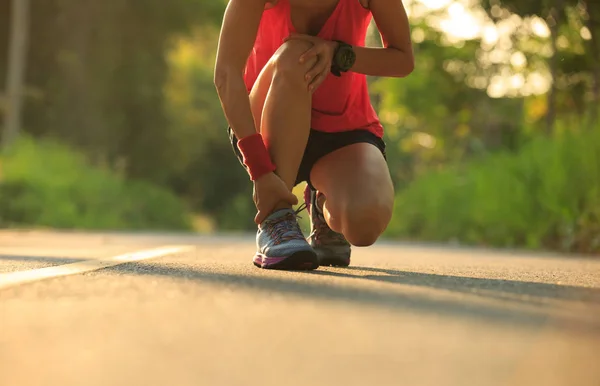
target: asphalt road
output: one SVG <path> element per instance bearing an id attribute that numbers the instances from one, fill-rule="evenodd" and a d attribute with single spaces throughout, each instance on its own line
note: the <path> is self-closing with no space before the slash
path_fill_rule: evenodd
<path id="1" fill-rule="evenodd" d="M 19 232 L 0 232 L 0 386 L 58 385 L 174 385 L 458 385 L 539 385 L 600 386 L 600 259 L 388 244 L 355 250 L 351 269 L 322 268 L 312 273 L 263 271 L 250 264 L 254 248 L 252 236 L 220 237 Z"/>

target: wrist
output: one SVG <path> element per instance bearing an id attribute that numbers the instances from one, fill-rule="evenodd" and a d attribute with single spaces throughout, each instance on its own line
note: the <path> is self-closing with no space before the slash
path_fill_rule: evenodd
<path id="1" fill-rule="evenodd" d="M 237 146 L 243 157 L 243 162 L 252 181 L 255 181 L 267 174 L 275 171 L 276 168 L 272 161 L 266 146 L 265 145 L 261 133 L 255 133 L 238 140 Z"/>

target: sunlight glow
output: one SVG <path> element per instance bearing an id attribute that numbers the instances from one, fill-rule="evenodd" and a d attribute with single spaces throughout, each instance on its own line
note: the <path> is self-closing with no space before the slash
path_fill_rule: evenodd
<path id="1" fill-rule="evenodd" d="M 501 37 L 509 37 L 509 35 L 513 34 L 517 28 L 521 25 L 522 20 L 519 18 L 514 18 L 510 18 L 504 19 L 497 23 L 498 32 Z"/>
<path id="2" fill-rule="evenodd" d="M 525 83 L 525 76 L 524 78 L 523 74 L 514 74 L 510 79 L 510 86 L 514 89 L 519 89 L 523 87 Z"/>
<path id="3" fill-rule="evenodd" d="M 506 63 L 509 59 L 510 57 L 510 53 L 504 50 L 497 49 L 493 49 L 495 50 L 491 51 L 488 57 L 491 62 L 497 64 L 502 63 Z"/>
<path id="4" fill-rule="evenodd" d="M 510 60 L 511 64 L 516 68 L 520 69 L 525 67 L 527 63 L 527 60 L 525 56 L 522 52 L 518 51 L 512 54 Z"/>
<path id="5" fill-rule="evenodd" d="M 558 37 L 556 42 L 558 47 L 559 48 L 564 49 L 568 48 L 570 44 L 569 43 L 568 39 L 564 36 L 562 35 Z"/>
<path id="6" fill-rule="evenodd" d="M 499 38 L 499 34 L 497 28 L 492 24 L 490 25 L 486 25 L 483 30 L 482 33 L 482 38 L 484 43 L 488 45 L 492 45 L 496 43 L 497 42 Z"/>
<path id="7" fill-rule="evenodd" d="M 436 138 L 429 134 L 423 132 L 413 133 L 413 140 L 419 144 L 421 146 L 425 148 L 432 149 L 436 146 Z"/>
<path id="8" fill-rule="evenodd" d="M 541 94 L 545 93 L 549 90 L 550 86 L 550 80 L 548 79 L 538 72 L 534 72 L 529 74 L 527 78 L 527 83 L 531 85 L 531 89 L 532 93 L 537 94 Z"/>
<path id="9" fill-rule="evenodd" d="M 548 38 L 550 35 L 550 31 L 547 25 L 544 20 L 538 17 L 533 17 L 535 18 L 532 18 L 530 23 L 533 33 L 538 36 L 544 38 Z"/>
<path id="10" fill-rule="evenodd" d="M 459 3 L 453 3 L 448 8 L 448 14 L 449 18 L 445 19 L 440 22 L 440 26 L 451 38 L 460 39 L 472 39 L 478 37 L 481 33 L 482 28 L 480 20 L 479 22 L 472 13 L 465 9 L 463 5 Z"/>
<path id="11" fill-rule="evenodd" d="M 425 39 L 425 33 L 423 29 L 418 27 L 412 30 L 411 36 L 413 41 L 418 44 L 419 43 L 423 42 Z"/>
<path id="12" fill-rule="evenodd" d="M 499 6 L 495 4 L 491 7 L 491 14 L 494 18 L 498 18 L 502 17 L 502 8 Z"/>
<path id="13" fill-rule="evenodd" d="M 592 37 L 591 32 L 586 26 L 583 26 L 580 30 L 580 36 L 585 40 L 591 40 Z"/>
<path id="14" fill-rule="evenodd" d="M 486 90 L 488 95 L 493 98 L 515 97 L 544 94 L 550 88 L 551 80 L 545 72 L 536 71 L 529 73 L 526 53 L 532 50 L 525 47 L 514 47 L 513 34 L 526 34 L 534 38 L 531 42 L 538 46 L 537 52 L 543 55 L 550 47 L 542 41 L 550 37 L 550 31 L 545 21 L 537 16 L 522 18 L 497 5 L 493 6 L 491 11 L 496 20 L 492 20 L 478 2 L 470 0 L 412 0 L 413 9 L 418 9 L 419 13 L 429 14 L 427 21 L 429 25 L 442 31 L 442 44 L 451 44 L 459 48 L 468 40 L 481 38 L 481 49 L 477 54 L 478 66 L 484 70 L 494 66 L 493 74 L 480 75 L 472 63 L 472 68 L 457 60 L 448 60 L 443 63 L 444 70 L 451 74 L 465 76 L 465 82 L 470 87 Z M 419 43 L 426 39 L 425 31 L 417 27 L 412 33 L 413 42 Z M 426 148 L 434 146 L 429 139 L 421 135 L 415 135 L 412 140 Z M 592 33 L 584 27 L 578 32 L 583 39 L 589 39 Z M 560 41 L 556 42 L 561 48 L 569 44 L 568 40 Z"/>
<path id="15" fill-rule="evenodd" d="M 445 7 L 452 3 L 452 0 L 418 0 L 428 8 L 432 10 L 437 10 Z"/>
<path id="16" fill-rule="evenodd" d="M 400 116 L 398 112 L 394 111 L 389 111 L 385 110 L 387 111 L 382 112 L 382 117 L 384 121 L 388 124 L 392 125 L 396 125 L 399 121 L 400 120 Z"/>
<path id="17" fill-rule="evenodd" d="M 505 96 L 508 90 L 504 81 L 503 77 L 497 75 L 492 77 L 489 85 L 488 86 L 487 91 L 488 95 L 492 98 L 499 98 Z"/>
<path id="18" fill-rule="evenodd" d="M 550 80 L 540 72 L 533 72 L 526 76 L 522 73 L 518 73 L 510 75 L 503 69 L 501 74 L 495 75 L 491 78 L 487 90 L 488 95 L 492 98 L 513 97 L 543 94 L 547 92 L 550 86 Z"/>

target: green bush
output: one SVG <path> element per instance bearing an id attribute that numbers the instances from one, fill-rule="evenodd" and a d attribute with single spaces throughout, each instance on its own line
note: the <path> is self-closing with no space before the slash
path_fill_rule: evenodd
<path id="1" fill-rule="evenodd" d="M 600 252 L 600 126 L 592 129 L 577 131 L 565 131 L 550 138 L 536 138 L 526 145 L 517 153 L 493 154 L 462 167 L 458 166 L 441 171 L 426 174 L 417 179 L 405 190 L 398 193 L 392 222 L 386 236 L 427 241 L 450 241 L 468 244 L 500 247 L 537 248 L 583 252 Z"/>
<path id="2" fill-rule="evenodd" d="M 191 230 L 191 223 L 185 207 L 179 199 L 165 189 L 142 182 L 128 181 L 107 170 L 92 167 L 83 156 L 56 142 L 23 139 L 0 159 L 0 227 L 28 226 L 60 228 L 130 230 L 152 229 L 159 230 Z"/>

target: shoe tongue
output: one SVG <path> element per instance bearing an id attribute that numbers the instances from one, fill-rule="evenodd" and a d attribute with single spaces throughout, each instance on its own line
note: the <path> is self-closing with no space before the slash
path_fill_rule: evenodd
<path id="1" fill-rule="evenodd" d="M 320 220 L 324 222 L 325 221 L 323 209 L 319 207 L 318 202 L 315 202 L 314 206 L 313 204 L 313 209 L 316 215 Z"/>
<path id="2" fill-rule="evenodd" d="M 323 208 L 319 205 L 319 201 L 320 195 L 318 192 L 316 195 L 315 193 L 315 201 L 313 204 L 314 208 L 317 213 L 322 215 L 323 213 Z"/>

